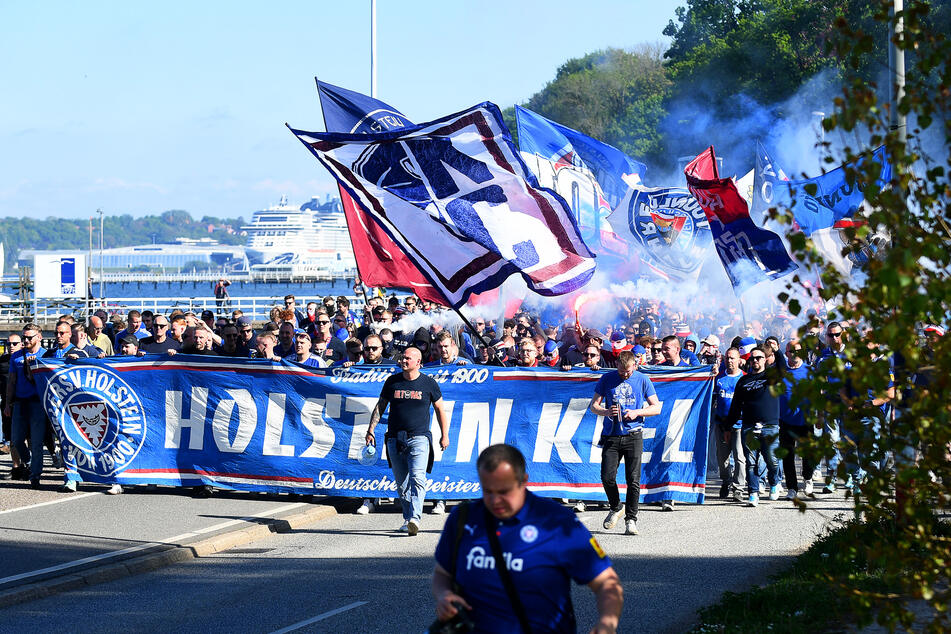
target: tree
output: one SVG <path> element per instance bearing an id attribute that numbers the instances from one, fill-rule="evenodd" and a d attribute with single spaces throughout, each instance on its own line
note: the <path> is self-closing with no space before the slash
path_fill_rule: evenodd
<path id="1" fill-rule="evenodd" d="M 844 433 L 841 447 L 848 458 L 839 469 L 852 460 L 867 472 L 854 499 L 856 516 L 866 521 L 868 537 L 835 555 L 882 572 L 888 587 L 879 590 L 860 587 L 861 574 L 830 580 L 851 596 L 858 615 L 867 621 L 874 615 L 882 624 L 909 626 L 906 597 L 925 599 L 936 609 L 931 626 L 936 631 L 949 628 L 947 576 L 951 554 L 947 515 L 951 502 L 951 420 L 951 336 L 936 337 L 923 331 L 926 324 L 947 324 L 951 310 L 951 184 L 948 173 L 951 157 L 951 44 L 944 29 L 945 7 L 935 11 L 929 2 L 909 2 L 898 16 L 904 23 L 904 33 L 894 38 L 896 46 L 908 52 L 905 93 L 895 105 L 881 102 L 879 87 L 858 72 L 846 86 L 824 127 L 851 134 L 856 146 L 843 148 L 848 161 L 867 154 L 867 148 L 884 144 L 893 170 L 890 182 L 881 189 L 875 184 L 881 165 L 869 160 L 847 170 L 849 181 L 864 189 L 867 207 L 866 224 L 847 229 L 847 254 L 868 253 L 868 237 L 887 232 L 892 241 L 856 275 L 844 277 L 830 266 L 823 267 L 821 299 L 838 305 L 827 318 L 841 320 L 853 334 L 843 358 L 830 363 L 823 374 L 801 384 L 796 396 L 807 398 L 828 421 L 836 420 Z M 833 23 L 837 33 L 833 49 L 847 68 L 860 71 L 881 55 L 882 41 L 870 30 L 860 29 L 841 16 Z M 884 418 L 871 405 L 872 398 L 885 396 L 892 379 L 896 391 L 894 419 Z M 800 235 L 790 241 L 800 257 L 824 265 L 810 242 Z M 873 19 L 883 27 L 890 23 L 888 1 L 877 4 Z M 895 109 L 908 117 L 908 130 L 892 127 L 890 117 Z M 830 381 L 843 388 L 844 400 L 828 399 Z M 790 311 L 799 312 L 799 305 L 790 301 Z M 816 450 L 829 451 L 827 443 Z"/>
<path id="2" fill-rule="evenodd" d="M 656 160 L 664 153 L 661 134 L 656 123 L 664 117 L 663 98 L 669 84 L 661 60 L 660 48 L 648 46 L 631 51 L 608 49 L 569 60 L 559 68 L 554 79 L 525 103 L 525 107 L 559 123 L 614 146 L 638 160 Z M 514 131 L 514 117 L 512 111 L 506 111 L 506 121 Z"/>

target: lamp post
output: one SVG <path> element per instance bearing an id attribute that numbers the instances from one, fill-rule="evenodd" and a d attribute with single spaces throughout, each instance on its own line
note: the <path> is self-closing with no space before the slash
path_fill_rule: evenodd
<path id="1" fill-rule="evenodd" d="M 100 298 L 103 303 L 105 301 L 104 292 L 103 267 L 103 244 L 104 214 L 100 207 L 97 211 L 100 217 L 99 263 Z"/>

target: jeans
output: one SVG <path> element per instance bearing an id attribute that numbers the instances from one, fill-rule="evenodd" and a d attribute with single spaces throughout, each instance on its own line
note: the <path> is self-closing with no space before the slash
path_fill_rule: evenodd
<path id="1" fill-rule="evenodd" d="M 833 452 L 832 456 L 827 458 L 827 476 L 831 477 L 834 483 L 838 465 L 841 459 L 841 453 L 839 448 L 839 444 L 841 439 L 841 421 L 837 419 L 833 418 L 830 420 L 826 420 L 823 424 L 822 430 L 815 430 L 816 437 L 820 437 L 827 434 L 833 446 Z"/>
<path id="2" fill-rule="evenodd" d="M 768 481 L 771 488 L 779 483 L 778 463 L 775 452 L 779 442 L 779 425 L 767 425 L 762 427 L 760 434 L 754 434 L 754 427 L 743 427 L 743 448 L 747 465 L 747 482 L 750 494 L 757 493 L 759 489 L 760 477 L 755 466 L 761 456 L 766 462 Z"/>
<path id="3" fill-rule="evenodd" d="M 723 484 L 730 486 L 733 479 L 733 471 L 731 463 L 731 446 L 730 437 L 724 438 L 724 432 L 720 425 L 715 422 L 711 427 L 711 452 L 715 458 L 718 474 Z"/>
<path id="4" fill-rule="evenodd" d="M 780 446 L 788 452 L 783 458 L 786 488 L 792 491 L 799 491 L 799 484 L 795 468 L 796 447 L 801 439 L 806 437 L 812 432 L 808 426 L 797 426 L 781 424 L 780 429 Z M 811 480 L 814 466 L 808 457 L 802 456 L 802 476 L 805 482 Z"/>
<path id="5" fill-rule="evenodd" d="M 730 430 L 730 442 L 734 466 L 733 472 L 732 485 L 735 490 L 741 490 L 746 479 L 747 471 L 747 464 L 743 446 L 741 429 L 734 428 Z"/>
<path id="6" fill-rule="evenodd" d="M 414 520 L 418 522 L 421 517 L 425 497 L 426 475 L 430 449 L 430 442 L 428 436 L 421 435 L 408 437 L 406 443 L 406 448 L 402 453 L 397 450 L 397 438 L 391 438 L 387 440 L 386 445 L 390 462 L 399 493 L 404 520 Z"/>
<path id="7" fill-rule="evenodd" d="M 643 445 L 643 434 L 639 431 L 625 436 L 607 436 L 603 438 L 601 473 L 602 484 L 605 490 L 611 510 L 615 511 L 620 510 L 620 497 L 616 479 L 619 463 L 623 458 L 625 466 L 625 479 L 627 486 L 625 502 L 625 520 L 636 520 L 640 491 L 640 479 Z"/>
<path id="8" fill-rule="evenodd" d="M 30 463 L 30 480 L 39 480 L 43 470 L 43 451 L 47 422 L 46 415 L 40 399 L 30 399 L 28 400 L 17 400 L 13 403 L 12 418 L 12 437 L 13 445 L 19 454 L 22 464 Z M 30 447 L 28 450 L 26 442 L 29 437 Z"/>

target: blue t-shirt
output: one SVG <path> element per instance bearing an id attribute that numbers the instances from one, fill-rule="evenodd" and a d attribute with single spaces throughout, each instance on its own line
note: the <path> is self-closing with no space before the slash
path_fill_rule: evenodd
<path id="1" fill-rule="evenodd" d="M 646 404 L 648 397 L 656 395 L 655 389 L 647 376 L 636 371 L 626 380 L 622 380 L 617 371 L 613 371 L 601 376 L 595 388 L 595 393 L 603 397 L 603 406 L 610 410 L 616 403 L 622 410 L 635 409 L 640 409 Z M 625 420 L 619 421 L 605 417 L 602 436 L 623 436 L 643 427 L 643 417 L 639 416 L 634 420 Z"/>
<path id="2" fill-rule="evenodd" d="M 695 353 L 685 349 L 683 349 L 680 354 L 681 360 L 686 362 L 686 365 L 693 366 L 698 366 L 702 365 Z"/>
<path id="3" fill-rule="evenodd" d="M 801 402 L 793 403 L 791 401 L 793 389 L 796 383 L 805 379 L 809 376 L 810 370 L 807 364 L 804 363 L 795 369 L 789 368 L 784 379 L 784 390 L 780 397 L 780 421 L 790 426 L 805 427 L 807 424 Z"/>
<path id="4" fill-rule="evenodd" d="M 590 532 L 577 519 L 572 511 L 553 501 L 527 492 L 524 507 L 509 520 L 500 521 L 490 516 L 492 522 L 496 523 L 502 552 L 533 631 L 538 632 L 576 632 L 576 624 L 571 595 L 571 580 L 586 585 L 613 564 Z M 461 588 L 461 594 L 473 608 L 471 613 L 477 632 L 521 632 L 520 626 L 498 573 L 486 530 L 483 501 L 479 500 L 470 504 L 455 566 L 456 580 Z M 452 572 L 451 560 L 459 506 L 448 517 L 435 552 L 436 562 L 446 570 Z"/>
<path id="5" fill-rule="evenodd" d="M 744 374 L 741 372 L 732 377 L 726 374 L 720 377 L 716 381 L 716 405 L 715 416 L 719 419 L 726 419 L 728 415 L 737 383 Z M 732 427 L 739 430 L 742 426 L 742 421 L 740 420 Z"/>
<path id="6" fill-rule="evenodd" d="M 38 353 L 31 353 L 24 349 L 15 352 L 11 355 L 10 362 L 10 373 L 16 375 L 15 392 L 15 399 L 36 398 L 38 395 L 34 377 L 27 377 L 24 362 L 31 362 L 41 355 L 42 347 Z"/>

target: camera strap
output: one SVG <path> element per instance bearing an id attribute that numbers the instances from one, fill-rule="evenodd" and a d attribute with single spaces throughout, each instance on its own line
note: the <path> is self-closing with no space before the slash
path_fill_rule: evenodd
<path id="1" fill-rule="evenodd" d="M 523 606 L 519 598 L 511 575 L 506 565 L 497 531 L 498 522 L 484 506 L 484 521 L 490 545 L 495 561 L 495 567 L 501 578 L 504 588 L 524 633 L 531 634 L 531 629 Z"/>
<path id="2" fill-rule="evenodd" d="M 463 536 L 469 509 L 471 503 L 467 502 L 463 502 L 459 508 L 455 530 L 451 561 L 451 568 L 449 571 L 451 579 L 451 586 L 453 593 L 461 596 L 461 588 L 456 579 L 457 560 L 461 541 Z"/>

